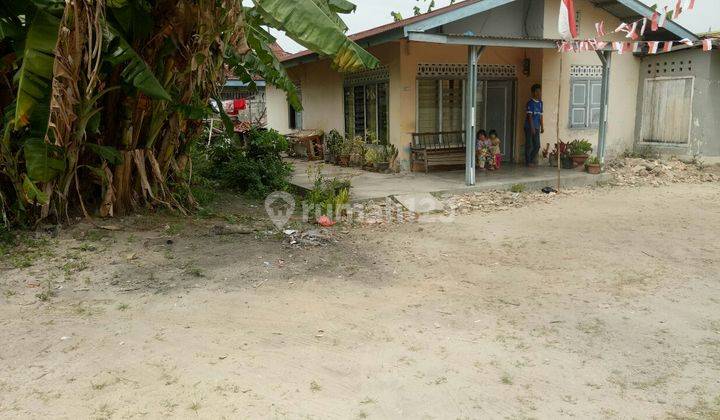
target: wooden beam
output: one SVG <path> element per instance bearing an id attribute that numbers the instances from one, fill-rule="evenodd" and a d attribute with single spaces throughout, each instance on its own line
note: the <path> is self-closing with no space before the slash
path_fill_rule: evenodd
<path id="1" fill-rule="evenodd" d="M 461 45 L 488 46 L 525 48 L 553 49 L 557 49 L 556 41 L 552 40 L 519 39 L 505 38 L 484 38 L 479 36 L 463 35 L 431 34 L 416 32 L 412 32 L 408 34 L 408 40 L 413 41 L 442 44 Z"/>

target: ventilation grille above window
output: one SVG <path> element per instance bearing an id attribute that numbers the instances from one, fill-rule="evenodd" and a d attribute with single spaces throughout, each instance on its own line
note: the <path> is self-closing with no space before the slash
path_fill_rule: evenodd
<path id="1" fill-rule="evenodd" d="M 467 75 L 467 64 L 459 64 L 447 63 L 443 64 L 429 63 L 418 63 L 417 76 L 423 78 L 465 78 Z M 507 64 L 480 64 L 478 67 L 478 78 L 516 78 L 516 66 Z"/>
<path id="2" fill-rule="evenodd" d="M 669 59 L 667 55 L 665 55 L 658 57 L 654 57 L 650 59 L 643 60 L 643 69 L 647 77 L 667 77 L 680 75 L 687 75 L 692 74 L 693 63 L 692 59 Z"/>
<path id="3" fill-rule="evenodd" d="M 370 70 L 365 70 L 347 74 L 344 79 L 344 85 L 349 86 L 366 84 L 376 82 L 389 81 L 389 70 L 387 66 L 383 66 Z"/>
<path id="4" fill-rule="evenodd" d="M 602 65 L 571 65 L 570 72 L 570 77 L 581 78 L 602 78 Z"/>

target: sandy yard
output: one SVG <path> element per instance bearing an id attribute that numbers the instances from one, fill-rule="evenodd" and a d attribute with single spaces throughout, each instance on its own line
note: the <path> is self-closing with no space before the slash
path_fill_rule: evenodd
<path id="1" fill-rule="evenodd" d="M 3 260 L 0 280 L 0 418 L 524 418 L 720 418 L 720 183 L 647 187 L 595 189 L 503 211 L 475 212 L 457 217 L 453 223 L 407 224 L 378 228 L 332 228 L 338 242 L 325 246 L 291 246 L 275 235 L 241 234 L 216 235 L 211 226 L 218 221 L 154 217 L 122 219 L 120 231 L 102 231 L 83 224 L 61 231 L 57 238 L 27 241 L 26 251 Z M 225 216 L 235 225 L 261 225 L 263 220 Z"/>

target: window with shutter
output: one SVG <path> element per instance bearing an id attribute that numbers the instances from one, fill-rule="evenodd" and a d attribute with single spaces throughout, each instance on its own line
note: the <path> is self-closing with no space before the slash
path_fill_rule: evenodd
<path id="1" fill-rule="evenodd" d="M 588 125 L 590 127 L 598 127 L 600 122 L 601 103 L 602 81 L 600 80 L 589 80 L 589 111 L 588 118 L 589 116 Z"/>
<path id="2" fill-rule="evenodd" d="M 600 107 L 601 89 L 602 83 L 600 79 L 589 79 L 571 78 L 571 89 L 569 119 L 569 124 L 571 128 L 590 128 L 599 126 L 600 119 Z"/>
<path id="3" fill-rule="evenodd" d="M 585 128 L 587 123 L 588 93 L 588 81 L 573 80 L 572 82 L 570 104 L 570 127 L 575 128 Z"/>

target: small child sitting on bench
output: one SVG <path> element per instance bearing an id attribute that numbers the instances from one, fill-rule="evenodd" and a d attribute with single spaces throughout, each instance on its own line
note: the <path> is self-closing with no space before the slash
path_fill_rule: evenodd
<path id="1" fill-rule="evenodd" d="M 492 143 L 488 138 L 485 130 L 482 129 L 478 131 L 476 139 L 476 161 L 478 167 L 481 171 L 485 170 L 487 165 L 487 169 L 493 170 L 494 166 L 494 158 L 491 151 Z"/>

